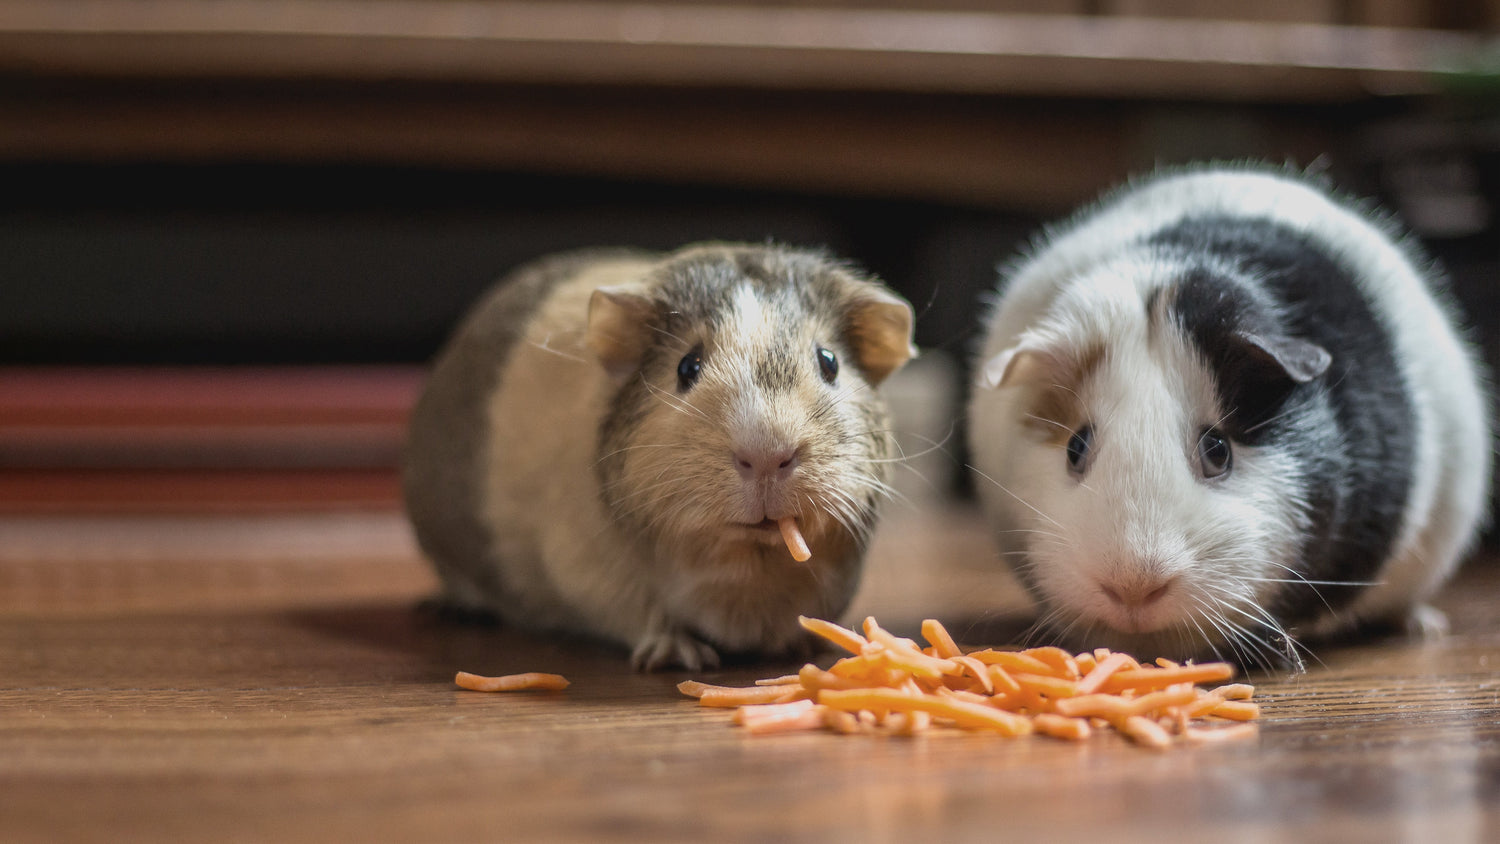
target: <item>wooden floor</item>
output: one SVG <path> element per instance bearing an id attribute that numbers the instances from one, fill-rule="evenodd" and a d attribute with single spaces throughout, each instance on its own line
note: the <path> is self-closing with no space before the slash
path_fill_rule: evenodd
<path id="1" fill-rule="evenodd" d="M 1149 753 L 1107 735 L 1080 746 L 1039 738 L 936 735 L 907 739 L 811 735 L 747 738 L 729 725 L 727 712 L 702 710 L 673 689 L 684 674 L 632 674 L 620 654 L 588 645 L 536 640 L 515 631 L 449 625 L 413 611 L 432 584 L 397 513 L 376 510 L 285 515 L 107 516 L 12 515 L 0 517 L 0 841 L 390 841 L 536 840 L 970 841 L 1495 841 L 1500 833 L 1500 565 L 1481 559 L 1443 596 L 1455 633 L 1435 643 L 1383 642 L 1330 653 L 1303 677 L 1256 678 L 1266 715 L 1259 740 L 1230 746 Z M 929 614 L 957 618 L 1018 609 L 1015 588 L 991 574 L 986 539 L 966 512 L 917 506 L 893 514 L 879 537 L 870 585 L 856 607 L 900 627 Z M 451 685 L 458 668 L 477 672 L 558 671 L 574 680 L 564 693 L 504 696 L 465 692 Z M 768 675 L 780 666 L 758 666 L 702 676 L 729 683 Z"/>

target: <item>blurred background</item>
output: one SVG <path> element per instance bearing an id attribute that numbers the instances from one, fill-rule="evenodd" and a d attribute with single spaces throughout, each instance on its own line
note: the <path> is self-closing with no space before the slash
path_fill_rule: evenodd
<path id="1" fill-rule="evenodd" d="M 938 442 L 915 492 L 962 493 L 960 434 L 953 426 L 982 294 L 1028 235 L 1134 172 L 1202 158 L 1258 158 L 1313 169 L 1397 212 L 1447 268 L 1493 364 L 1496 360 L 1496 201 L 1500 199 L 1500 0 L 749 0 L 625 2 L 488 2 L 469 0 L 0 0 L 0 511 L 391 507 L 402 426 L 426 362 L 471 300 L 506 269 L 544 252 L 600 243 L 665 248 L 707 238 L 822 245 L 869 268 L 914 302 L 924 360 L 893 388 L 912 452 Z"/>

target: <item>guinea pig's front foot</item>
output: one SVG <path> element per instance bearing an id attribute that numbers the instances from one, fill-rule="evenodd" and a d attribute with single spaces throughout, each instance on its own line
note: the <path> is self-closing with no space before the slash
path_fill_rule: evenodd
<path id="1" fill-rule="evenodd" d="M 1420 604 L 1413 607 L 1406 621 L 1405 627 L 1408 635 L 1413 639 L 1438 639 L 1447 635 L 1450 631 L 1450 625 L 1445 613 L 1430 605 Z"/>
<path id="2" fill-rule="evenodd" d="M 690 671 L 699 671 L 706 667 L 717 667 L 720 663 L 719 656 L 713 648 L 682 629 L 669 626 L 660 626 L 648 632 L 638 640 L 632 652 L 631 663 L 637 671 L 654 671 L 678 666 Z"/>

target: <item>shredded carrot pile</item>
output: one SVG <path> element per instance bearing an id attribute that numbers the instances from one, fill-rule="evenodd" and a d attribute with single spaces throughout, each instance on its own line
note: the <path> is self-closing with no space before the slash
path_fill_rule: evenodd
<path id="1" fill-rule="evenodd" d="M 1206 690 L 1198 685 L 1228 681 L 1235 671 L 1229 663 L 1179 664 L 1163 659 L 1147 665 L 1128 655 L 1103 649 L 1075 655 L 1053 646 L 1014 651 L 986 649 L 964 653 L 936 619 L 922 622 L 926 647 L 882 629 L 872 617 L 865 620 L 862 634 L 827 621 L 803 617 L 801 626 L 851 653 L 826 670 L 808 663 L 796 674 L 762 681 L 748 688 L 714 686 L 688 680 L 678 688 L 704 706 L 736 708 L 733 720 L 753 735 L 824 729 L 842 733 L 912 734 L 937 726 L 993 731 L 1010 737 L 1035 733 L 1070 740 L 1085 740 L 1097 730 L 1112 729 L 1143 746 L 1162 750 L 1178 741 L 1197 743 L 1233 740 L 1256 735 L 1259 711 L 1249 684 L 1229 684 Z"/>
<path id="2" fill-rule="evenodd" d="M 571 683 L 561 675 L 555 674 L 531 672 L 491 677 L 460 671 L 455 675 L 455 684 L 462 688 L 475 691 L 490 692 L 501 692 L 531 690 L 560 690 L 568 687 Z"/>

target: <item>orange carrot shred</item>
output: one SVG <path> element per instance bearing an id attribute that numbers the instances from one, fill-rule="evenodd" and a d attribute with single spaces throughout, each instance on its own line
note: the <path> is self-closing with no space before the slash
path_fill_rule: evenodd
<path id="1" fill-rule="evenodd" d="M 533 672 L 496 676 L 485 676 L 459 671 L 455 677 L 455 684 L 464 689 L 485 692 L 504 692 L 530 690 L 561 690 L 567 688 L 571 683 L 561 675 Z"/>
<path id="2" fill-rule="evenodd" d="M 1077 686 L 1077 693 L 1081 695 L 1094 693 L 1116 672 L 1132 665 L 1135 661 L 1129 655 L 1114 653 L 1096 661 L 1095 667 L 1086 674 L 1079 682 Z"/>
<path id="3" fill-rule="evenodd" d="M 923 636 L 933 647 L 937 656 L 941 658 L 951 658 L 961 656 L 962 652 L 944 626 L 935 619 L 927 619 L 922 622 L 921 632 Z"/>
<path id="4" fill-rule="evenodd" d="M 799 623 L 805 629 L 843 648 L 851 653 L 858 654 L 866 643 L 866 639 L 853 631 L 831 622 L 820 619 L 799 616 Z"/>

